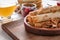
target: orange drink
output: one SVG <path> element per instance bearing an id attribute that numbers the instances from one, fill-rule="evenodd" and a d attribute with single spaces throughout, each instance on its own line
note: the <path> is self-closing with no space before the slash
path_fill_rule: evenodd
<path id="1" fill-rule="evenodd" d="M 5 17 L 11 16 L 16 7 L 16 5 L 12 5 L 14 6 L 2 7 L 0 7 L 0 16 Z"/>
<path id="2" fill-rule="evenodd" d="M 12 15 L 16 7 L 17 1 L 18 0 L 0 0 L 0 16 L 3 17 L 8 17 Z"/>

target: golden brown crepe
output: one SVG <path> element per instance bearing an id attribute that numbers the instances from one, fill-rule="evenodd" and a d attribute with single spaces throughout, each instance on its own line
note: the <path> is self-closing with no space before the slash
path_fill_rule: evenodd
<path id="1" fill-rule="evenodd" d="M 32 15 L 36 15 L 48 13 L 53 13 L 57 11 L 60 11 L 60 6 L 54 6 L 52 7 L 42 8 L 42 7 L 39 9 L 35 11 L 29 13 L 30 15 L 34 14 Z M 36 12 L 36 13 L 35 14 L 35 12 Z"/>

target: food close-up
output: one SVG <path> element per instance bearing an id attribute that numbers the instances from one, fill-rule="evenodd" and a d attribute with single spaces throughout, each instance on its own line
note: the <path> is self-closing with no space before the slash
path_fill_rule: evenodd
<path id="1" fill-rule="evenodd" d="M 60 0 L 0 0 L 0 40 L 60 40 Z"/>
<path id="2" fill-rule="evenodd" d="M 59 15 L 60 10 L 60 6 L 55 6 L 47 8 L 42 8 L 40 12 L 39 11 L 31 12 L 30 13 L 27 17 L 27 19 L 28 23 L 32 25 L 33 26 L 34 26 L 38 28 L 59 28 L 60 20 L 60 13 Z M 35 14 L 35 12 L 36 12 L 36 13 Z"/>

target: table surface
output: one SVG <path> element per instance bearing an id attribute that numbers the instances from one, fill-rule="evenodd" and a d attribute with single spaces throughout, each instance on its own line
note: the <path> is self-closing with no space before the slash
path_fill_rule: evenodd
<path id="1" fill-rule="evenodd" d="M 60 40 L 60 35 L 56 36 L 58 35 L 52 36 L 46 36 L 36 35 L 29 33 L 25 30 L 24 22 L 23 21 L 23 17 L 22 19 L 15 21 L 7 23 L 2 25 L 2 29 L 10 36 L 12 36 L 10 37 L 14 39 L 12 40 Z M 35 29 L 35 31 L 36 31 L 36 30 Z"/>
<path id="2" fill-rule="evenodd" d="M 2 28 L 1 28 L 1 23 L 0 23 L 0 40 L 13 40 L 2 30 Z M 50 1 L 43 0 L 44 2 L 43 3 L 45 7 L 48 7 L 48 5 L 46 5 L 48 3 L 50 4 L 51 3 L 51 5 L 53 5 L 56 4 L 56 1 L 54 1 L 54 3 Z M 20 16 L 16 15 L 15 13 L 12 17 L 14 16 L 14 21 L 17 18 L 19 19 Z M 9 20 L 7 20 L 9 22 Z M 6 22 L 4 21 L 4 23 Z M 10 21 L 11 21 L 11 20 Z"/>
<path id="3" fill-rule="evenodd" d="M 0 40 L 14 40 L 3 31 L 1 26 L 2 24 L 0 22 Z M 17 20 L 20 19 L 20 16 L 22 19 L 21 15 L 17 14 L 14 14 L 12 17 L 14 16 L 13 21 Z M 11 21 L 13 20 L 7 19 L 2 21 L 4 22 L 2 23 L 6 23 Z M 17 19 L 17 18 L 18 18 L 19 19 Z"/>

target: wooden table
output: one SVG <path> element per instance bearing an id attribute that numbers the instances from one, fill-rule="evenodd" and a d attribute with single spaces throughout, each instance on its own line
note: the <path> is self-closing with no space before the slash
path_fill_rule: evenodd
<path id="1" fill-rule="evenodd" d="M 26 32 L 25 29 L 23 19 L 22 19 L 12 22 L 7 23 L 2 25 L 3 30 L 10 36 L 11 36 L 13 40 L 60 40 L 60 35 L 58 36 L 44 36 L 36 35 Z"/>
<path id="2" fill-rule="evenodd" d="M 2 27 L 1 26 L 2 23 L 0 21 L 0 40 L 14 40 L 8 35 L 7 34 L 7 33 L 3 31 Z M 20 19 L 21 16 L 17 14 L 15 14 L 11 17 L 14 17 L 13 20 L 14 21 Z M 5 19 L 4 21 L 3 19 L 3 24 L 13 21 L 11 19 Z"/>

